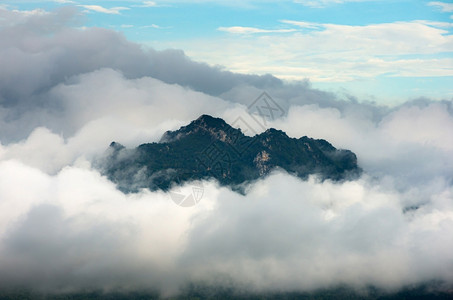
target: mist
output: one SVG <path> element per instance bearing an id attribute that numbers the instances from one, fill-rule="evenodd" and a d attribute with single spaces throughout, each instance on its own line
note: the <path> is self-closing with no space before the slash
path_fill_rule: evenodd
<path id="1" fill-rule="evenodd" d="M 287 83 L 271 75 L 238 74 L 190 60 L 181 50 L 156 51 L 131 42 L 118 32 L 97 28 L 79 29 L 83 17 L 76 8 L 66 8 L 50 12 L 25 13 L 0 7 L 0 197 L 0 289 L 22 287 L 48 292 L 62 292 L 92 289 L 157 290 L 162 296 L 175 295 L 188 283 L 201 282 L 215 286 L 229 286 L 249 292 L 309 291 L 345 285 L 359 290 L 371 286 L 390 291 L 428 282 L 441 282 L 445 289 L 453 288 L 453 112 L 453 99 L 434 101 L 421 96 L 399 105 L 387 106 L 313 89 L 308 81 Z M 248 106 L 264 90 L 285 110 L 285 115 L 266 124 L 282 130 L 292 137 L 306 136 L 325 139 L 338 148 L 350 149 L 357 154 L 359 166 L 365 171 L 360 178 L 343 182 L 321 181 L 313 175 L 306 182 L 278 170 L 247 187 L 245 196 L 211 181 L 203 182 L 203 197 L 197 205 L 186 209 L 176 205 L 167 192 L 143 190 L 138 193 L 124 194 L 94 166 L 113 140 L 132 148 L 146 142 L 157 142 L 165 131 L 177 129 L 204 113 L 220 117 L 231 124 L 239 117 L 249 118 Z M 191 182 L 181 188 L 190 192 Z"/>

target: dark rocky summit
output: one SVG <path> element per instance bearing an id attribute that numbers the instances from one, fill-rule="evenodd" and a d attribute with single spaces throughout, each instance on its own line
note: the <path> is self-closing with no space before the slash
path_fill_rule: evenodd
<path id="1" fill-rule="evenodd" d="M 285 132 L 274 129 L 269 129 L 262 133 L 253 137 L 245 136 L 240 129 L 233 128 L 220 118 L 215 118 L 208 115 L 203 115 L 196 120 L 178 130 L 166 132 L 158 143 L 143 144 L 134 149 L 127 149 L 118 143 L 112 142 L 101 164 L 101 170 L 109 179 L 116 183 L 121 190 L 127 192 L 135 192 L 143 188 L 168 190 L 173 184 L 180 184 L 190 180 L 215 178 L 221 185 L 226 185 L 238 190 L 243 183 L 250 182 L 266 175 L 273 170 L 278 168 L 298 177 L 305 179 L 311 174 L 317 174 L 320 179 L 343 180 L 358 176 L 361 171 L 357 164 L 357 159 L 354 153 L 348 150 L 339 150 L 323 139 L 316 140 L 305 136 L 297 139 L 288 137 Z"/>

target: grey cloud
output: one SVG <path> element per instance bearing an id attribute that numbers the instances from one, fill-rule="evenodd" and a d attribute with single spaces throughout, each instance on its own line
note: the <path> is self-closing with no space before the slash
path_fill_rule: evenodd
<path id="1" fill-rule="evenodd" d="M 70 83 L 57 85 L 47 93 L 47 100 L 65 108 L 60 110 L 47 110 L 31 109 L 25 112 L 21 118 L 11 122 L 6 120 L 4 129 L 14 131 L 27 129 L 33 132 L 20 143 L 11 143 L 5 149 L 4 158 L 24 157 L 27 163 L 51 173 L 55 173 L 67 164 L 71 164 L 81 155 L 91 158 L 105 150 L 113 140 L 128 146 L 135 146 L 141 143 L 159 140 L 164 131 L 184 125 L 180 120 L 193 120 L 203 113 L 215 114 L 217 110 L 226 110 L 235 106 L 231 103 L 175 85 L 169 85 L 149 77 L 138 79 L 126 79 L 120 72 L 109 69 L 103 69 L 74 77 Z M 37 124 L 45 126 L 37 128 Z"/>
<path id="2" fill-rule="evenodd" d="M 68 27 L 79 19 L 77 10 L 66 8 L 50 13 L 24 18 L 23 22 L 0 28 L 0 65 L 2 69 L 0 76 L 0 104 L 4 115 L 3 122 L 19 120 L 23 128 L 22 133 L 7 128 L 9 124 L 3 124 L 1 132 L 2 140 L 23 138 L 34 126 L 45 125 L 49 114 L 59 114 L 67 108 L 47 92 L 60 84 L 71 83 L 74 76 L 91 72 L 104 68 L 109 68 L 120 71 L 128 80 L 149 76 L 171 84 L 179 84 L 212 95 L 218 95 L 240 84 L 248 83 L 262 88 L 283 84 L 280 80 L 270 75 L 261 76 L 236 74 L 202 63 L 192 61 L 179 50 L 170 50 L 158 51 L 151 49 L 143 49 L 140 45 L 129 42 L 120 33 L 99 28 L 81 30 Z M 0 12 L 9 21 L 16 13 L 4 9 Z"/>
<path id="3" fill-rule="evenodd" d="M 0 64 L 3 71 L 0 75 L 0 110 L 3 116 L 0 132 L 3 143 L 25 138 L 35 126 L 55 126 L 52 116 L 62 114 L 68 109 L 60 99 L 49 95 L 49 91 L 62 84 L 71 84 L 77 76 L 105 68 L 113 69 L 122 73 L 126 79 L 135 79 L 149 76 L 170 84 L 178 84 L 214 96 L 220 96 L 225 99 L 245 104 L 250 101 L 249 95 L 245 100 L 240 94 L 242 89 L 268 90 L 280 100 L 289 104 L 296 102 L 300 103 L 317 102 L 335 103 L 335 96 L 309 88 L 307 83 L 288 85 L 272 75 L 256 75 L 236 74 L 221 68 L 190 60 L 182 51 L 173 49 L 161 51 L 143 48 L 139 45 L 128 41 L 120 33 L 100 28 L 74 29 L 69 26 L 81 21 L 78 11 L 72 8 L 64 8 L 50 13 L 34 15 L 30 17 L 22 16 L 23 22 L 4 25 L 0 31 Z M 17 12 L 13 12 L 3 9 L 1 11 L 7 21 L 16 16 Z"/>
<path id="4" fill-rule="evenodd" d="M 88 286 L 91 280 L 90 275 L 91 263 L 98 261 L 100 268 L 94 271 L 100 275 L 101 271 L 107 278 L 109 272 L 119 272 L 127 262 L 120 262 L 116 259 L 116 255 L 122 252 L 129 245 L 134 234 L 126 224 L 110 224 L 103 222 L 98 222 L 82 216 L 74 218 L 66 218 L 61 207 L 43 204 L 31 209 L 24 222 L 17 227 L 4 241 L 5 248 L 2 257 L 2 288 L 22 282 L 31 282 L 38 288 L 56 289 L 63 284 L 67 285 L 68 281 L 73 281 L 77 285 Z"/>

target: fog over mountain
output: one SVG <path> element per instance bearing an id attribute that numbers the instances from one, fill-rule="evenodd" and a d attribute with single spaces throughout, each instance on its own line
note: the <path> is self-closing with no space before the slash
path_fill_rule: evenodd
<path id="1" fill-rule="evenodd" d="M 0 7 L 0 288 L 32 288 L 40 291 L 61 292 L 94 289 L 157 290 L 165 296 L 177 294 L 181 288 L 192 282 L 231 287 L 251 292 L 310 291 L 344 285 L 359 289 L 370 286 L 393 291 L 409 286 L 434 282 L 444 289 L 453 289 L 453 122 L 453 99 L 434 101 L 422 97 L 391 107 L 313 89 L 308 82 L 287 83 L 271 75 L 264 76 L 239 74 L 191 60 L 180 50 L 156 51 L 131 42 L 115 31 L 98 28 L 75 28 L 83 23 L 76 9 L 66 8 L 50 12 L 39 11 L 25 13 Z M 187 208 L 176 205 L 167 192 L 143 190 L 125 195 L 93 166 L 112 141 L 131 147 L 160 140 L 165 131 L 178 129 L 203 114 L 219 117 L 244 129 L 248 123 L 258 134 L 272 127 L 284 131 L 291 137 L 307 136 L 328 141 L 337 148 L 349 149 L 355 153 L 363 173 L 358 179 L 343 182 L 321 181 L 314 175 L 305 180 L 277 171 L 247 187 L 247 194 L 241 195 L 211 179 L 203 182 L 203 197 L 197 205 Z M 259 121 L 249 107 L 265 90 L 282 110 L 281 116 Z M 182 193 L 191 193 L 189 183 L 182 188 Z"/>

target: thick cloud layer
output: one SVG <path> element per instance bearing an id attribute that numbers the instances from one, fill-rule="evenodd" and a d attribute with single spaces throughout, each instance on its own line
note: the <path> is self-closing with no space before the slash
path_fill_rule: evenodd
<path id="1" fill-rule="evenodd" d="M 168 83 L 184 86 L 212 95 L 218 95 L 236 86 L 250 84 L 259 88 L 264 88 L 283 85 L 280 80 L 270 75 L 262 76 L 236 74 L 190 60 L 179 50 L 167 50 L 159 52 L 152 49 L 142 49 L 140 45 L 129 42 L 120 34 L 113 31 L 99 28 L 80 30 L 68 27 L 80 20 L 77 11 L 70 8 L 64 8 L 52 13 L 40 11 L 25 12 L 11 11 L 0 8 L 1 17 L 0 22 L 0 62 L 2 69 L 0 76 L 0 102 L 2 106 L 0 114 L 3 118 L 15 122 L 1 123 L 0 132 L 3 141 L 23 138 L 36 126 L 43 125 L 58 130 L 64 130 L 56 127 L 62 122 L 53 118 L 68 109 L 64 104 L 49 91 L 61 84 L 73 84 L 73 76 L 93 72 L 103 68 L 115 69 L 126 78 L 134 79 L 150 76 Z M 65 135 L 74 133 L 62 131 Z M 15 18 L 20 21 L 12 22 Z"/>
<path id="2" fill-rule="evenodd" d="M 0 257 L 0 287 L 29 287 L 49 291 L 63 291 L 93 288 L 159 289 L 165 294 L 173 293 L 189 282 L 231 285 L 251 291 L 304 291 L 344 284 L 357 288 L 371 285 L 390 290 L 431 281 L 440 281 L 451 287 L 453 282 L 453 104 L 451 100 L 436 102 L 421 98 L 396 107 L 384 107 L 351 99 L 341 100 L 335 95 L 312 89 L 307 82 L 287 84 L 271 76 L 240 75 L 192 61 L 176 50 L 157 52 L 129 42 L 118 33 L 103 29 L 74 29 L 70 27 L 80 21 L 76 10 L 21 12 L 0 9 Z M 307 136 L 327 139 L 337 147 L 350 149 L 356 153 L 364 173 L 360 179 L 341 183 L 320 182 L 315 178 L 303 181 L 278 172 L 248 187 L 245 196 L 217 186 L 215 182 L 204 182 L 203 200 L 191 209 L 174 205 L 168 193 L 146 191 L 125 195 L 91 166 L 113 140 L 132 147 L 144 142 L 157 141 L 165 130 L 177 128 L 204 113 L 220 116 L 232 124 L 239 116 L 248 120 L 247 107 L 263 90 L 267 90 L 287 113 L 281 118 L 266 124 L 286 131 L 291 137 Z M 182 192 L 190 192 L 192 187 L 188 183 Z"/>

